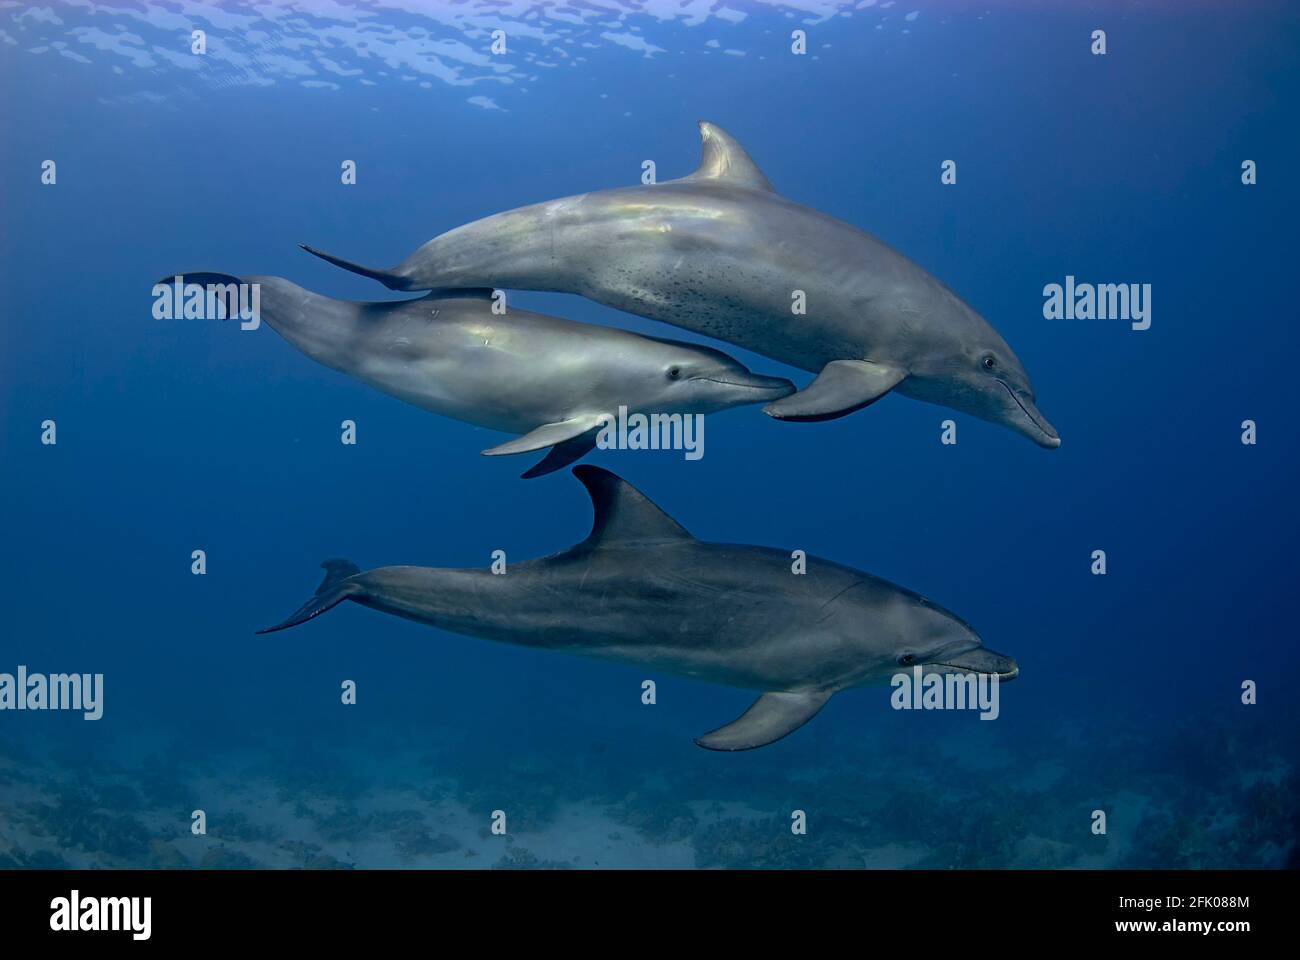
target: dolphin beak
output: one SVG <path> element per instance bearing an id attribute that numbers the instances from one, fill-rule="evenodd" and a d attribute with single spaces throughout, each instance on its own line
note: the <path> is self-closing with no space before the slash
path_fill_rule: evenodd
<path id="1" fill-rule="evenodd" d="M 1025 393 L 1014 390 L 1004 382 L 999 380 L 1015 404 L 1007 425 L 1031 439 L 1044 448 L 1055 449 L 1061 445 L 1060 435 L 1038 409 L 1033 399 Z"/>
<path id="2" fill-rule="evenodd" d="M 762 375 L 746 371 L 742 373 L 728 373 L 722 376 L 700 378 L 753 392 L 744 398 L 749 402 L 768 402 L 783 398 L 796 392 L 797 388 L 794 383 L 785 378 Z"/>
<path id="3" fill-rule="evenodd" d="M 943 661 L 924 664 L 930 671 L 941 673 L 971 673 L 996 675 L 1001 682 L 1016 679 L 1019 673 L 1018 663 L 1011 658 L 982 647 L 978 647 L 963 653 L 947 657 Z"/>

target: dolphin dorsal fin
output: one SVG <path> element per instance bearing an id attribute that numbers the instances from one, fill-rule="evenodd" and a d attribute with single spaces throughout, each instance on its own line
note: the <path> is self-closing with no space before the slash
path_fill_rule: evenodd
<path id="1" fill-rule="evenodd" d="M 696 171 L 683 179 L 688 180 L 715 180 L 752 189 L 775 192 L 774 188 L 744 149 L 734 138 L 719 127 L 706 121 L 699 121 L 702 144 L 702 160 Z"/>
<path id="2" fill-rule="evenodd" d="M 592 530 L 583 546 L 591 547 L 616 544 L 617 543 L 692 539 L 688 532 L 637 489 L 613 473 L 598 467 L 583 464 L 574 468 L 573 473 L 585 486 L 592 500 L 595 515 Z"/>

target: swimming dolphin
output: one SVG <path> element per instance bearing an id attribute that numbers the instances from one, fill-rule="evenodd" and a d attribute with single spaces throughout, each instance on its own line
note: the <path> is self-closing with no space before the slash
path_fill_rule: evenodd
<path id="1" fill-rule="evenodd" d="M 545 458 L 522 475 L 527 479 L 558 470 L 594 449 L 603 417 L 615 417 L 621 405 L 632 413 L 663 416 L 705 414 L 787 396 L 796 389 L 788 379 L 755 374 L 729 355 L 705 346 L 643 336 L 623 330 L 580 323 L 512 308 L 504 315 L 493 314 L 488 291 L 447 291 L 418 299 L 393 302 L 349 302 L 318 295 L 280 277 L 195 273 L 181 276 L 184 282 L 205 285 L 258 284 L 260 293 L 260 319 L 309 357 L 414 405 L 457 420 L 521 436 L 481 452 L 490 456 L 552 448 Z"/>
<path id="2" fill-rule="evenodd" d="M 452 632 L 480 638 L 634 664 L 671 673 L 764 692 L 740 718 L 695 740 L 712 750 L 744 750 L 772 743 L 809 721 L 836 691 L 882 681 L 901 671 L 988 674 L 1005 681 L 1019 674 L 1015 661 L 984 648 L 976 632 L 961 619 L 915 593 L 860 571 L 808 556 L 805 574 L 792 573 L 791 554 L 773 548 L 700 542 L 631 485 L 606 470 L 582 464 L 572 469 L 592 498 L 595 516 L 590 536 L 572 548 L 544 558 L 512 564 L 504 575 L 487 570 L 391 566 L 363 572 L 346 560 L 325 561 L 327 575 L 313 597 L 284 622 L 258 632 L 267 633 L 302 624 L 346 600 Z"/>
<path id="3" fill-rule="evenodd" d="M 697 171 L 679 180 L 595 192 L 511 210 L 461 226 L 430 240 L 392 270 L 370 270 L 306 246 L 311 253 L 398 290 L 486 286 L 566 292 L 714 337 L 817 374 L 807 388 L 767 406 L 764 411 L 778 419 L 809 421 L 837 418 L 871 404 L 891 390 L 1004 425 L 1051 449 L 1060 445 L 1059 435 L 1037 408 L 1030 380 L 1011 348 L 979 314 L 921 267 L 855 227 L 780 197 L 743 148 L 718 126 L 702 121 L 703 159 Z M 806 314 L 792 312 L 801 290 Z"/>

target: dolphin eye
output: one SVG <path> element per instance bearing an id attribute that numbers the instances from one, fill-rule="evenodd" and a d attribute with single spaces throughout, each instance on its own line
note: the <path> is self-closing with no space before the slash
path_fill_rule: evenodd
<path id="1" fill-rule="evenodd" d="M 667 374 L 669 379 L 674 380 L 680 379 L 681 375 L 681 369 L 676 366 L 668 368 Z"/>
<path id="2" fill-rule="evenodd" d="M 987 370 L 991 370 L 995 368 L 996 364 L 995 358 L 991 355 L 985 355 L 981 361 L 982 366 Z"/>
<path id="3" fill-rule="evenodd" d="M 898 663 L 903 666 L 909 666 L 915 662 L 916 658 L 914 654 L 909 653 L 903 655 L 898 658 Z"/>

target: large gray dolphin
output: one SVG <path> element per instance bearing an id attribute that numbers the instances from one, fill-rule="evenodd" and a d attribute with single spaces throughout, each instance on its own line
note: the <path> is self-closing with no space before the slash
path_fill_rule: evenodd
<path id="1" fill-rule="evenodd" d="M 412 300 L 392 302 L 350 302 L 318 295 L 280 277 L 195 273 L 183 275 L 186 282 L 207 285 L 258 284 L 261 319 L 307 356 L 416 406 L 463 422 L 523 436 L 483 451 L 487 455 L 522 453 L 551 447 L 546 457 L 522 475 L 527 479 L 557 470 L 587 454 L 596 444 L 602 417 L 615 417 L 622 405 L 629 413 L 664 416 L 703 414 L 791 395 L 795 388 L 787 379 L 754 374 L 737 360 L 711 347 L 651 337 L 510 308 L 506 315 L 493 314 L 487 291 L 452 291 Z"/>
<path id="2" fill-rule="evenodd" d="M 631 485 L 606 470 L 582 464 L 572 470 L 591 495 L 595 514 L 591 535 L 572 548 L 544 558 L 511 564 L 507 571 L 391 566 L 363 572 L 346 560 L 325 561 L 326 577 L 312 598 L 284 622 L 259 632 L 267 633 L 304 623 L 346 600 L 452 632 L 480 638 L 634 664 L 709 681 L 764 692 L 740 718 L 695 740 L 701 747 L 717 750 L 745 750 L 774 742 L 809 721 L 836 691 L 884 681 L 897 672 L 921 667 L 923 673 L 976 673 L 1011 679 L 1019 673 L 1015 661 L 985 649 L 975 631 L 961 619 L 915 593 L 865 573 L 809 556 L 805 574 L 792 573 L 791 554 L 774 548 L 700 542 Z"/>
<path id="3" fill-rule="evenodd" d="M 1034 391 L 1020 361 L 997 332 L 950 289 L 913 262 L 857 228 L 779 196 L 742 147 L 715 124 L 700 123 L 704 156 L 697 171 L 680 180 L 594 192 L 511 210 L 458 227 L 427 242 L 393 270 L 370 270 L 306 246 L 311 253 L 398 290 L 468 287 L 503 287 L 575 293 L 617 308 L 700 332 L 818 374 L 806 388 L 765 408 L 774 417 L 791 420 L 830 420 L 866 406 L 892 390 L 1008 426 L 1049 448 L 1060 446 L 1060 436 L 1036 408 Z M 801 290 L 806 314 L 792 312 Z"/>

